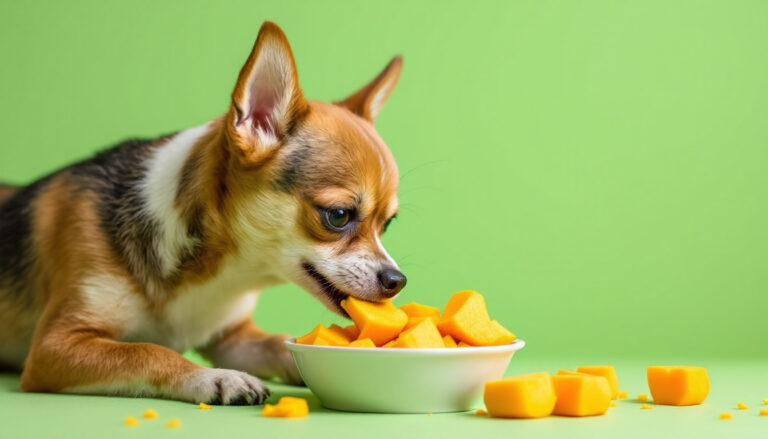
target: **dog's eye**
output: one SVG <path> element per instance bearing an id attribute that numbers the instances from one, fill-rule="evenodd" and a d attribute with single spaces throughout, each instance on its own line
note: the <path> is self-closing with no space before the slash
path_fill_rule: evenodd
<path id="1" fill-rule="evenodd" d="M 341 231 L 349 224 L 353 216 L 353 209 L 337 209 L 333 208 L 331 209 L 326 209 L 323 216 L 327 227 L 334 231 Z"/>

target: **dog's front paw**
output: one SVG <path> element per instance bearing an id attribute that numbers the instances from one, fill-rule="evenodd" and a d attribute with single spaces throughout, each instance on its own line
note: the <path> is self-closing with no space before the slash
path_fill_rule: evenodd
<path id="1" fill-rule="evenodd" d="M 204 402 L 209 404 L 234 405 L 253 405 L 262 404 L 270 394 L 269 389 L 257 378 L 246 373 L 227 369 L 210 369 L 206 368 L 195 372 L 183 383 L 185 398 L 193 402 Z"/>

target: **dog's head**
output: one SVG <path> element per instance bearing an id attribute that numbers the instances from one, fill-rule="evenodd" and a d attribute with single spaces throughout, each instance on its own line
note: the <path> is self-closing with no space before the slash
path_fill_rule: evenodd
<path id="1" fill-rule="evenodd" d="M 232 227 L 241 251 L 253 251 L 279 278 L 302 286 L 332 310 L 342 313 L 339 303 L 349 295 L 368 301 L 378 301 L 394 297 L 406 283 L 406 278 L 381 244 L 380 236 L 397 213 L 398 170 L 389 150 L 374 128 L 373 121 L 399 78 L 402 61 L 398 56 L 370 83 L 346 99 L 332 104 L 306 100 L 299 86 L 293 55 L 285 35 L 275 24 L 267 22 L 262 27 L 250 56 L 241 71 L 232 96 L 231 108 L 225 120 L 234 178 L 232 188 L 236 193 Z"/>

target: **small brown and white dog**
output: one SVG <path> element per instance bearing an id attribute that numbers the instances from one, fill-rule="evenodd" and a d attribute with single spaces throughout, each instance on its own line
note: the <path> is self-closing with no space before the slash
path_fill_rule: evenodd
<path id="1" fill-rule="evenodd" d="M 203 125 L 153 140 L 130 140 L 24 187 L 0 187 L 0 320 L 5 325 L 0 333 L 0 364 L 22 371 L 21 384 L 24 391 L 146 396 L 222 404 L 259 404 L 270 394 L 259 378 L 278 378 L 287 383 L 302 382 L 291 356 L 282 345 L 286 335 L 269 335 L 251 321 L 259 290 L 288 281 L 300 285 L 333 311 L 344 315 L 339 302 L 349 295 L 373 302 L 394 297 L 407 281 L 379 240 L 397 210 L 398 171 L 390 151 L 374 129 L 373 121 L 398 80 L 402 62 L 397 56 L 374 80 L 346 99 L 333 104 L 306 100 L 300 88 L 292 50 L 279 26 L 266 21 L 238 78 L 227 113 Z M 203 368 L 178 353 L 195 348 L 217 368 Z"/>

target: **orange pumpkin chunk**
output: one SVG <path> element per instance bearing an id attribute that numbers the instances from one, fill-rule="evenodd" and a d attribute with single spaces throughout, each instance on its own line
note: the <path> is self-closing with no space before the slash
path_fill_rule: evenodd
<path id="1" fill-rule="evenodd" d="M 581 366 L 577 368 L 577 372 L 579 372 L 597 376 L 602 376 L 607 379 L 611 390 L 611 399 L 617 399 L 619 395 L 619 388 L 617 375 L 613 366 Z"/>
<path id="2" fill-rule="evenodd" d="M 333 324 L 327 329 L 340 337 L 342 337 L 349 342 L 350 342 L 356 339 L 358 337 L 350 337 L 350 335 L 345 328 L 342 327 L 336 324 Z"/>
<path id="3" fill-rule="evenodd" d="M 360 339 L 350 342 L 349 347 L 371 348 L 375 348 L 376 347 L 372 340 L 369 338 L 363 338 L 365 339 Z"/>
<path id="4" fill-rule="evenodd" d="M 500 380 L 485 382 L 484 401 L 488 412 L 492 417 L 513 418 L 535 418 L 547 416 L 551 414 L 556 402 L 556 398 L 552 380 L 549 374 L 545 372 L 540 372 L 506 378 Z"/>
<path id="5" fill-rule="evenodd" d="M 139 423 L 138 419 L 132 416 L 129 416 L 125 418 L 123 422 L 125 426 L 134 427 L 132 426 L 137 426 Z"/>
<path id="6" fill-rule="evenodd" d="M 686 366 L 649 366 L 647 370 L 648 384 L 655 403 L 659 404 L 683 406 L 700 404 L 705 400 L 709 392 L 710 385 L 706 369 L 702 367 Z"/>
<path id="7" fill-rule="evenodd" d="M 448 348 L 453 348 L 457 347 L 457 343 L 456 342 L 451 336 L 447 335 L 443 337 L 443 342 L 445 347 Z"/>
<path id="8" fill-rule="evenodd" d="M 354 324 L 350 324 L 352 325 L 345 326 L 343 329 L 347 336 L 347 339 L 351 341 L 355 340 L 359 338 L 359 332 L 357 328 Z"/>
<path id="9" fill-rule="evenodd" d="M 553 414 L 564 416 L 585 416 L 602 415 L 607 411 L 611 400 L 611 391 L 606 377 L 576 373 L 570 374 L 554 375 L 552 379 L 557 399 L 554 409 Z"/>
<path id="10" fill-rule="evenodd" d="M 440 316 L 440 312 L 439 308 L 429 306 L 416 303 L 411 303 L 409 304 L 401 305 L 400 308 L 403 311 L 410 317 L 426 317 L 433 316 L 438 317 Z"/>
<path id="11" fill-rule="evenodd" d="M 300 344 L 322 345 L 329 346 L 345 346 L 349 344 L 345 334 L 341 331 L 327 328 L 320 323 L 315 329 L 308 334 L 297 338 L 296 342 Z"/>
<path id="12" fill-rule="evenodd" d="M 350 297 L 341 302 L 341 306 L 349 315 L 359 330 L 359 338 L 369 338 L 378 346 L 382 345 L 396 337 L 407 323 L 408 317 L 403 311 L 395 307 L 392 303 L 388 301 L 380 303 L 371 303 Z"/>
<path id="13" fill-rule="evenodd" d="M 456 293 L 452 296 L 445 308 L 438 324 L 438 328 L 443 335 L 451 335 L 454 339 L 476 346 L 485 346 L 507 344 L 512 343 L 515 339 L 515 335 L 510 332 L 496 321 L 490 320 L 483 296 L 473 290 L 465 290 Z"/>
<path id="14" fill-rule="evenodd" d="M 277 405 L 267 404 L 266 403 L 261 413 L 262 417 L 284 417 L 288 418 L 305 417 L 307 416 L 309 411 L 306 399 L 286 396 L 280 399 Z"/>
<path id="15" fill-rule="evenodd" d="M 406 325 L 403 329 L 403 331 L 411 328 L 415 326 L 424 320 L 428 319 L 432 320 L 435 325 L 437 325 L 440 317 L 434 316 L 417 316 L 415 317 L 409 317 Z"/>
<path id="16" fill-rule="evenodd" d="M 413 327 L 401 333 L 395 342 L 394 347 L 411 348 L 445 348 L 443 340 L 432 319 L 426 318 Z"/>

